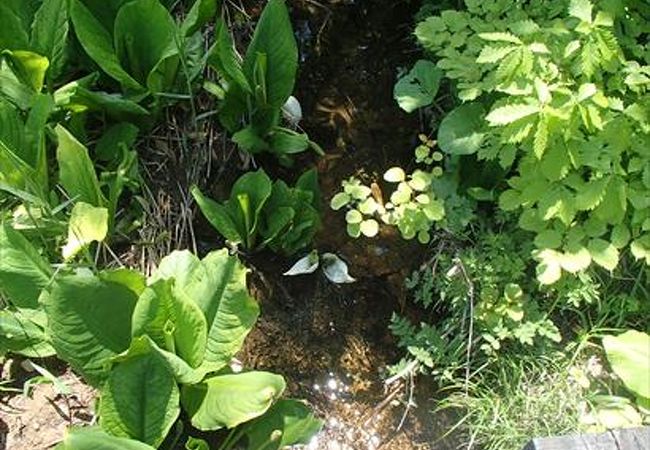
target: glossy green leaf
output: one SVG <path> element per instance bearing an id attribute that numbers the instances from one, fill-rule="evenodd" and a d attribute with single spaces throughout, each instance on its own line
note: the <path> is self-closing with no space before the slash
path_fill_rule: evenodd
<path id="1" fill-rule="evenodd" d="M 207 63 L 215 69 L 230 83 L 236 83 L 242 91 L 251 93 L 252 90 L 246 77 L 244 74 L 240 58 L 235 49 L 231 34 L 224 20 L 220 18 L 216 21 L 215 28 L 215 42 L 208 55 Z"/>
<path id="2" fill-rule="evenodd" d="M 12 311 L 5 309 L 0 311 L 0 355 L 9 352 L 21 355 L 30 358 L 42 358 L 52 356 L 56 353 L 54 349 L 49 343 L 47 337 L 43 328 L 18 311 Z"/>
<path id="3" fill-rule="evenodd" d="M 270 0 L 265 7 L 255 30 L 251 43 L 248 47 L 243 67 L 246 76 L 250 84 L 256 85 L 254 72 L 258 55 L 265 55 L 266 63 L 265 79 L 266 99 L 267 103 L 277 109 L 281 108 L 293 91 L 298 63 L 298 51 L 289 16 L 284 0 Z"/>
<path id="4" fill-rule="evenodd" d="M 309 407 L 304 403 L 297 400 L 281 399 L 264 415 L 245 425 L 244 431 L 248 439 L 248 448 L 262 448 L 269 450 L 277 450 L 289 446 L 301 444 L 308 444 L 310 439 L 321 429 L 323 422 L 315 418 Z"/>
<path id="5" fill-rule="evenodd" d="M 69 0 L 44 0 L 36 13 L 32 24 L 31 45 L 35 52 L 45 57 L 49 60 L 49 78 L 53 80 L 59 77 L 63 70 L 64 61 L 69 27 L 68 19 L 69 11 Z"/>
<path id="6" fill-rule="evenodd" d="M 223 428 L 232 428 L 260 416 L 265 413 L 280 396 L 284 390 L 286 385 L 284 380 L 281 376 L 266 372 L 247 372 L 247 373 L 224 375 L 212 377 L 197 385 L 183 387 L 181 399 L 184 407 L 191 419 L 192 425 L 203 431 L 216 430 Z"/>
<path id="7" fill-rule="evenodd" d="M 208 338 L 204 361 L 215 370 L 228 364 L 241 347 L 245 338 L 252 328 L 260 311 L 256 301 L 249 296 L 246 284 L 246 269 L 235 256 L 229 256 L 227 249 L 209 253 L 199 264 L 189 252 L 174 252 L 162 260 L 158 273 L 154 274 L 154 279 L 175 279 L 175 289 L 180 289 L 200 307 L 206 319 L 208 328 Z"/>
<path id="8" fill-rule="evenodd" d="M 459 106 L 446 115 L 440 124 L 438 132 L 438 145 L 445 152 L 452 155 L 463 155 L 476 153 L 482 146 L 485 138 L 485 134 L 482 130 L 485 111 L 480 103 L 470 103 Z"/>
<path id="9" fill-rule="evenodd" d="M 0 250 L 1 254 L 0 261 L 0 289 L 7 294 L 8 298 L 15 307 L 38 309 L 38 299 L 42 290 L 49 284 L 53 276 L 53 272 L 48 262 L 38 251 L 29 240 L 20 233 L 12 228 L 7 224 L 0 226 Z"/>
<path id="10" fill-rule="evenodd" d="M 197 31 L 206 24 L 211 21 L 214 16 L 215 16 L 220 5 L 220 0 L 195 0 L 190 10 L 181 25 L 181 30 L 184 36 L 189 36 Z"/>
<path id="11" fill-rule="evenodd" d="M 132 330 L 133 336 L 149 335 L 160 347 L 176 354 L 193 367 L 197 367 L 203 362 L 207 337 L 207 325 L 204 315 L 196 303 L 186 295 L 182 289 L 173 290 L 173 280 L 160 280 L 150 285 L 140 297 L 134 311 L 132 321 Z"/>
<path id="12" fill-rule="evenodd" d="M 429 105 L 433 102 L 440 86 L 440 82 L 444 74 L 442 70 L 436 66 L 433 62 L 425 60 L 418 60 L 409 73 L 399 79 L 394 88 L 394 98 L 402 109 L 408 113 Z"/>
<path id="13" fill-rule="evenodd" d="M 71 275 L 64 275 L 57 277 L 49 294 L 43 301 L 48 317 L 47 332 L 59 357 L 69 363 L 71 367 L 81 373 L 89 384 L 97 385 L 106 377 L 106 366 L 109 359 L 127 350 L 131 339 L 131 318 L 138 296 L 131 286 L 120 283 L 115 279 L 111 280 L 111 272 L 98 276 L 84 272 Z"/>
<path id="14" fill-rule="evenodd" d="M 232 217 L 228 207 L 216 202 L 202 194 L 203 193 L 195 186 L 191 189 L 191 193 L 199 208 L 210 224 L 228 241 L 234 244 L 244 242 L 246 238 L 245 234 L 240 234 L 240 232 L 245 232 L 245 230 L 240 230 L 236 217 Z"/>
<path id="15" fill-rule="evenodd" d="M 634 330 L 629 330 L 617 336 L 607 336 L 603 337 L 603 346 L 605 350 L 609 364 L 614 372 L 623 382 L 628 389 L 638 396 L 646 398 L 650 398 L 650 364 L 650 335 Z"/>
<path id="16" fill-rule="evenodd" d="M 121 64 L 114 47 L 112 35 L 92 13 L 80 0 L 70 0 L 70 13 L 76 35 L 85 51 L 102 69 L 105 72 L 125 87 L 139 92 L 143 89 L 141 84 L 125 71 Z"/>
<path id="17" fill-rule="evenodd" d="M 6 54 L 15 64 L 16 74 L 20 80 L 32 89 L 36 93 L 40 93 L 43 88 L 46 74 L 50 65 L 47 58 L 34 52 L 23 50 L 15 50 Z"/>
<path id="18" fill-rule="evenodd" d="M 68 237 L 67 242 L 62 250 L 62 255 L 65 261 L 73 258 L 80 251 L 93 242 L 101 242 L 106 238 L 108 231 L 108 209 L 101 207 L 95 207 L 83 202 L 77 202 L 72 210 L 68 227 Z"/>
<path id="19" fill-rule="evenodd" d="M 114 30 L 114 42 L 116 55 L 120 63 L 140 84 L 148 85 L 148 79 L 151 73 L 161 61 L 177 51 L 175 37 L 177 31 L 175 23 L 168 10 L 157 0 L 133 0 L 123 5 L 119 10 L 115 19 Z"/>
<path id="20" fill-rule="evenodd" d="M 98 427 L 92 427 L 88 428 L 74 428 L 68 431 L 63 441 L 55 447 L 55 450 L 155 450 L 155 448 L 138 441 L 110 435 L 103 431 Z"/>
<path id="21" fill-rule="evenodd" d="M 131 438 L 157 447 L 161 444 L 180 413 L 180 394 L 172 372 L 166 360 L 157 352 L 138 341 L 134 343 L 126 354 L 117 358 L 100 392 L 101 399 L 99 409 L 100 423 L 103 429 L 115 436 Z"/>
<path id="22" fill-rule="evenodd" d="M 94 166 L 89 156 L 88 151 L 72 134 L 59 124 L 55 129 L 58 138 L 57 157 L 60 172 L 59 176 L 61 185 L 64 187 L 69 195 L 76 200 L 84 202 L 94 206 L 102 206 L 107 202 L 101 192 Z"/>

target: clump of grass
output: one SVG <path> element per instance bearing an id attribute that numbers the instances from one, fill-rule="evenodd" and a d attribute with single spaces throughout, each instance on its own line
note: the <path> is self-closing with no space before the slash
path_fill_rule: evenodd
<path id="1" fill-rule="evenodd" d="M 475 375 L 467 386 L 463 383 L 449 388 L 450 395 L 439 404 L 439 409 L 450 409 L 462 412 L 462 417 L 454 427 L 467 436 L 467 443 L 462 447 L 468 450 L 478 448 L 485 450 L 520 450 L 531 438 L 554 436 L 573 433 L 580 429 L 581 419 L 586 404 L 584 388 L 570 376 L 573 364 L 566 356 L 560 354 L 531 361 L 521 361 L 513 355 L 503 362 L 493 371 L 485 371 Z"/>

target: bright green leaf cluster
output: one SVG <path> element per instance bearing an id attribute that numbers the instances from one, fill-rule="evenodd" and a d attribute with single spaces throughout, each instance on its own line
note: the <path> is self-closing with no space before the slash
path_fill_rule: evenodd
<path id="1" fill-rule="evenodd" d="M 438 128 L 438 144 L 449 155 L 475 154 L 479 159 L 496 161 L 508 174 L 507 186 L 498 199 L 501 210 L 518 212 L 520 227 L 536 234 L 539 282 L 546 284 L 556 283 L 564 272 L 578 273 L 594 263 L 610 271 L 615 269 L 623 251 L 629 250 L 634 257 L 650 264 L 650 138 L 650 101 L 647 92 L 650 87 L 650 60 L 621 30 L 632 26 L 628 15 L 610 5 L 595 5 L 586 0 L 515 5 L 499 0 L 477 2 L 467 0 L 465 11 L 445 11 L 420 23 L 415 31 L 420 43 L 439 58 L 436 65 L 456 84 L 462 104 L 445 117 Z M 628 5 L 631 12 L 637 12 L 637 6 Z"/>
<path id="2" fill-rule="evenodd" d="M 300 177 L 293 188 L 288 187 L 286 183 L 280 180 L 272 181 L 261 168 L 260 170 L 242 175 L 234 184 L 229 199 L 222 203 L 218 203 L 205 196 L 196 188 L 192 189 L 192 193 L 201 210 L 213 227 L 233 245 L 242 245 L 245 249 L 252 250 L 268 247 L 274 251 L 287 255 L 292 255 L 310 245 L 320 226 L 320 193 L 318 185 L 317 172 L 313 170 L 308 171 Z"/>

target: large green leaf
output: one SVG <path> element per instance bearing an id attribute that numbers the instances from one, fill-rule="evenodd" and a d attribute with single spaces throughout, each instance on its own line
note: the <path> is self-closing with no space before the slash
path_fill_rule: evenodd
<path id="1" fill-rule="evenodd" d="M 236 83 L 240 89 L 246 92 L 251 92 L 251 88 L 244 74 L 239 57 L 236 52 L 230 32 L 227 25 L 223 19 L 219 18 L 216 22 L 215 27 L 215 42 L 209 52 L 207 62 L 214 68 L 230 83 Z"/>
<path id="2" fill-rule="evenodd" d="M 252 328 L 260 311 L 256 301 L 249 296 L 246 284 L 246 269 L 235 256 L 229 256 L 227 249 L 209 253 L 198 266 L 186 252 L 174 252 L 161 262 L 161 270 L 153 278 L 176 279 L 175 288 L 181 290 L 200 307 L 207 321 L 208 337 L 205 358 L 206 364 L 215 370 L 228 364 L 241 347 L 245 338 Z"/>
<path id="3" fill-rule="evenodd" d="M 76 112 L 88 110 L 106 113 L 110 117 L 119 120 L 133 120 L 149 114 L 148 111 L 133 101 L 126 98 L 122 95 L 90 90 L 81 84 L 77 80 L 66 85 L 56 91 L 55 98 L 57 106 Z"/>
<path id="4" fill-rule="evenodd" d="M 48 317 L 48 325 L 47 330 L 59 357 L 71 364 L 72 368 L 80 372 L 91 385 L 98 385 L 106 375 L 106 366 L 109 360 L 127 349 L 131 340 L 131 318 L 138 296 L 130 284 L 131 278 L 124 276 L 121 272 L 119 277 L 113 277 L 111 271 L 98 276 L 85 272 L 80 272 L 76 274 L 59 276 L 55 281 L 50 293 L 43 301 Z M 126 281 L 130 283 L 124 284 L 117 281 Z"/>
<path id="5" fill-rule="evenodd" d="M 68 236 L 66 244 L 62 249 L 62 256 L 66 261 L 72 258 L 81 250 L 94 242 L 101 242 L 106 238 L 108 231 L 108 210 L 105 208 L 93 206 L 83 202 L 77 202 L 74 206 L 70 218 L 68 228 Z"/>
<path id="6" fill-rule="evenodd" d="M 63 69 L 66 46 L 69 28 L 68 19 L 68 10 L 69 0 L 44 0 L 36 13 L 32 27 L 31 42 L 32 49 L 49 60 L 50 65 L 49 70 L 49 79 L 53 80 L 59 77 Z"/>
<path id="7" fill-rule="evenodd" d="M 149 345 L 147 339 L 133 342 L 127 354 L 116 358 L 108 378 L 100 392 L 101 398 L 99 410 L 100 422 L 103 429 L 116 436 L 133 438 L 158 448 L 180 414 L 179 391 L 171 369 L 165 359 Z"/>
<path id="8" fill-rule="evenodd" d="M 617 336 L 607 336 L 603 337 L 603 345 L 610 365 L 615 374 L 620 378 L 628 390 L 639 396 L 650 400 L 650 335 L 634 330 L 629 330 Z"/>
<path id="9" fill-rule="evenodd" d="M 265 55 L 266 63 L 265 79 L 266 95 L 266 103 L 275 108 L 281 108 L 293 91 L 298 63 L 298 51 L 289 16 L 284 0 L 270 0 L 265 7 L 255 30 L 252 41 L 247 50 L 243 68 L 249 83 L 255 86 L 255 70 L 259 55 Z"/>
<path id="10" fill-rule="evenodd" d="M 191 8 L 181 25 L 181 31 L 184 36 L 188 36 L 196 32 L 207 23 L 215 16 L 220 5 L 220 0 L 195 0 Z"/>
<path id="11" fill-rule="evenodd" d="M 169 56 L 170 47 L 177 53 L 175 41 L 177 32 L 175 23 L 168 10 L 157 0 L 134 0 L 123 5 L 117 13 L 114 26 L 114 43 L 117 56 L 122 66 L 141 84 L 147 84 L 148 77 L 155 67 L 165 58 Z"/>
<path id="12" fill-rule="evenodd" d="M 256 301 L 249 295 L 246 283 L 247 270 L 235 256 L 230 256 L 226 249 L 210 253 L 202 261 L 207 279 L 194 278 L 186 288 L 188 295 L 195 300 L 204 313 L 208 324 L 208 338 L 205 356 L 205 360 L 217 366 L 225 366 L 240 349 L 246 337 L 254 325 L 259 314 L 259 307 Z"/>
<path id="13" fill-rule="evenodd" d="M 104 206 L 106 201 L 101 191 L 93 163 L 89 156 L 88 150 L 69 132 L 62 125 L 58 125 L 55 129 L 58 138 L 57 157 L 60 172 L 59 176 L 61 185 L 65 188 L 68 194 L 77 201 L 81 201 L 97 207 Z"/>
<path id="14" fill-rule="evenodd" d="M 39 307 L 38 300 L 42 290 L 49 284 L 53 276 L 53 272 L 48 262 L 26 238 L 5 223 L 0 229 L 0 289 L 4 292 L 15 307 L 36 309 Z"/>
<path id="15" fill-rule="evenodd" d="M 262 168 L 255 172 L 249 172 L 240 177 L 234 184 L 231 192 L 230 205 L 236 202 L 240 203 L 240 209 L 243 214 L 243 218 L 250 243 L 256 232 L 262 211 L 272 192 L 272 182 Z M 242 207 L 240 199 L 244 196 L 247 198 L 247 208 Z"/>
<path id="16" fill-rule="evenodd" d="M 10 352 L 22 355 L 26 357 L 41 358 L 51 356 L 56 353 L 53 347 L 49 344 L 43 328 L 17 311 L 4 310 L 0 310 L 0 355 Z"/>
<path id="17" fill-rule="evenodd" d="M 48 165 L 46 149 L 45 135 L 47 130 L 46 125 L 50 116 L 55 106 L 54 101 L 52 96 L 48 94 L 38 94 L 35 98 L 34 104 L 30 111 L 24 128 L 25 136 L 25 142 L 24 149 L 20 156 L 35 169 L 39 184 L 43 186 L 44 190 L 48 190 Z"/>
<path id="18" fill-rule="evenodd" d="M 103 431 L 98 427 L 93 427 L 89 428 L 74 428 L 68 431 L 65 438 L 54 450 L 155 450 L 155 448 L 138 441 L 110 435 Z"/>
<path id="19" fill-rule="evenodd" d="M 207 197 L 195 186 L 191 189 L 191 193 L 201 211 L 208 221 L 225 239 L 234 244 L 238 244 L 244 241 L 247 236 L 239 233 L 246 230 L 240 230 L 240 228 L 226 206 L 222 205 Z"/>
<path id="20" fill-rule="evenodd" d="M 280 396 L 284 390 L 286 385 L 284 380 L 281 376 L 266 372 L 247 372 L 247 373 L 216 376 L 208 379 L 201 384 L 183 387 L 181 398 L 183 406 L 191 419 L 192 425 L 201 430 L 208 431 L 223 428 L 232 428 L 260 416 L 265 413 Z"/>
<path id="21" fill-rule="evenodd" d="M 438 144 L 441 149 L 447 153 L 453 155 L 462 155 L 475 153 L 479 150 L 483 143 L 485 138 L 485 134 L 482 130 L 485 112 L 481 103 L 470 103 L 459 106 L 446 115 L 440 124 L 438 132 Z"/>
<path id="22" fill-rule="evenodd" d="M 433 62 L 425 60 L 418 60 L 409 73 L 399 79 L 394 88 L 394 98 L 402 109 L 408 113 L 431 104 L 437 94 L 443 74 L 442 70 L 436 66 Z"/>
<path id="23" fill-rule="evenodd" d="M 159 280 L 148 287 L 139 298 L 132 318 L 133 336 L 149 335 L 159 346 L 178 355 L 192 367 L 198 367 L 203 361 L 207 337 L 207 323 L 201 310 L 195 302 L 187 296 L 182 289 L 173 289 L 174 280 Z"/>
<path id="24" fill-rule="evenodd" d="M 267 413 L 245 425 L 244 431 L 248 439 L 248 448 L 271 450 L 276 450 L 298 444 L 308 444 L 311 437 L 317 433 L 322 428 L 322 421 L 316 419 L 307 405 L 301 401 L 288 399 L 281 399 L 269 409 Z"/>
<path id="25" fill-rule="evenodd" d="M 80 0 L 70 0 L 70 13 L 76 35 L 87 54 L 110 76 L 116 80 L 125 87 L 137 91 L 143 90 L 142 86 L 130 75 L 125 71 L 121 64 L 114 47 L 112 36 L 102 24 Z"/>
<path id="26" fill-rule="evenodd" d="M 0 28 L 0 49 L 24 49 L 29 47 L 29 26 L 30 25 L 29 16 L 33 17 L 34 10 L 29 11 L 28 7 L 31 2 L 23 0 L 3 0 L 0 4 L 0 18 L 2 18 L 2 25 Z"/>

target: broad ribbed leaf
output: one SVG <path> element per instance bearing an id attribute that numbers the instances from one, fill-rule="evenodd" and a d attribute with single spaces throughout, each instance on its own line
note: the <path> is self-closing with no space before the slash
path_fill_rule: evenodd
<path id="1" fill-rule="evenodd" d="M 246 337 L 254 325 L 259 314 L 259 307 L 254 299 L 249 295 L 246 283 L 247 270 L 235 256 L 228 255 L 228 251 L 224 249 L 209 254 L 203 259 L 202 264 L 206 271 L 207 279 L 203 280 L 196 278 L 186 287 L 187 294 L 196 301 L 204 313 L 208 324 L 208 339 L 205 357 L 206 361 L 219 366 L 225 366 L 240 349 Z"/>
<path id="2" fill-rule="evenodd" d="M 69 27 L 68 20 L 68 0 L 44 0 L 36 14 L 32 25 L 31 46 L 34 51 L 48 59 L 50 64 L 49 71 L 49 79 L 53 80 L 59 77 L 63 69 L 66 45 Z"/>
<path id="3" fill-rule="evenodd" d="M 612 369 L 630 391 L 641 397 L 650 398 L 650 364 L 650 335 L 634 330 L 630 330 L 617 336 L 607 336 L 603 337 L 603 346 L 607 355 L 608 361 Z"/>
<path id="4" fill-rule="evenodd" d="M 73 368 L 81 373 L 90 384 L 97 386 L 106 375 L 106 365 L 110 359 L 126 350 L 131 340 L 131 316 L 138 297 L 137 293 L 132 290 L 132 286 L 118 283 L 116 277 L 111 279 L 111 272 L 107 272 L 107 276 L 97 276 L 84 272 L 57 277 L 50 292 L 43 302 L 48 316 L 48 334 L 60 358 L 68 362 Z"/>
<path id="5" fill-rule="evenodd" d="M 197 31 L 214 17 L 220 5 L 220 0 L 195 0 L 190 10 L 184 20 L 181 26 L 181 30 L 184 36 L 189 36 Z"/>
<path id="6" fill-rule="evenodd" d="M 9 352 L 32 358 L 42 358 L 54 355 L 56 353 L 53 347 L 49 344 L 43 328 L 19 312 L 18 311 L 0 310 L 0 355 Z"/>
<path id="7" fill-rule="evenodd" d="M 298 63 L 298 51 L 289 16 L 284 0 L 270 0 L 265 7 L 255 30 L 252 41 L 247 50 L 243 68 L 249 83 L 254 84 L 256 63 L 259 55 L 265 55 L 266 61 L 265 83 L 266 87 L 266 103 L 277 109 L 281 108 L 293 91 Z"/>
<path id="8" fill-rule="evenodd" d="M 180 289 L 200 307 L 207 321 L 208 338 L 205 356 L 205 363 L 216 369 L 226 366 L 241 347 L 245 338 L 252 328 L 260 311 L 256 301 L 249 296 L 246 284 L 246 269 L 235 256 L 229 256 L 227 249 L 209 253 L 198 265 L 189 252 L 174 252 L 162 261 L 158 272 L 154 275 L 153 279 L 175 279 L 175 289 Z"/>
<path id="9" fill-rule="evenodd" d="M 483 119 L 485 111 L 480 103 L 468 103 L 460 106 L 451 111 L 441 122 L 438 132 L 438 144 L 441 149 L 447 153 L 453 155 L 475 154 L 481 147 L 485 138 L 485 133 L 481 131 L 483 126 Z"/>
<path id="10" fill-rule="evenodd" d="M 53 272 L 48 262 L 27 239 L 5 223 L 0 229 L 0 289 L 6 294 L 13 305 L 20 308 L 38 309 L 38 299 L 42 291 L 50 282 Z"/>
<path id="11" fill-rule="evenodd" d="M 120 62 L 114 47 L 112 36 L 102 24 L 80 0 L 70 0 L 70 12 L 76 35 L 87 54 L 101 67 L 103 71 L 116 80 L 125 87 L 134 90 L 143 90 L 142 86 L 130 75 L 125 71 Z"/>
<path id="12" fill-rule="evenodd" d="M 308 444 L 312 436 L 319 432 L 322 426 L 322 421 L 315 418 L 309 407 L 304 403 L 297 400 L 283 399 L 277 402 L 267 413 L 255 420 L 245 425 L 244 431 L 248 439 L 248 448 L 263 448 L 267 450 L 276 450 L 298 444 Z"/>
<path id="13" fill-rule="evenodd" d="M 155 448 L 141 442 L 134 440 L 113 436 L 103 431 L 98 427 L 93 427 L 89 428 L 76 428 L 68 431 L 65 438 L 54 450 L 155 450 Z"/>
<path id="14" fill-rule="evenodd" d="M 114 42 L 116 54 L 121 65 L 141 84 L 147 84 L 148 78 L 153 69 L 165 58 L 169 56 L 169 49 L 175 45 L 176 26 L 167 9 L 157 0 L 134 0 L 121 7 L 116 16 L 114 27 Z"/>
<path id="15" fill-rule="evenodd" d="M 183 387 L 181 398 L 183 406 L 191 419 L 192 425 L 203 431 L 216 430 L 223 428 L 232 428 L 260 416 L 265 413 L 280 396 L 286 387 L 286 383 L 281 376 L 266 372 L 247 372 L 247 373 L 216 376 L 208 379 L 201 384 Z"/>
<path id="16" fill-rule="evenodd" d="M 66 190 L 70 197 L 89 204 L 93 206 L 103 206 L 106 201 L 101 191 L 93 163 L 90 158 L 88 151 L 73 135 L 59 124 L 55 129 L 58 138 L 57 157 L 60 173 L 59 175 L 60 183 Z"/>
<path id="17" fill-rule="evenodd" d="M 231 83 L 235 83 L 245 92 L 251 92 L 251 88 L 244 74 L 241 64 L 240 59 L 236 53 L 230 32 L 224 20 L 220 18 L 215 25 L 215 35 L 216 41 L 209 53 L 207 62 L 214 68 L 226 79 Z"/>
<path id="18" fill-rule="evenodd" d="M 235 244 L 245 241 L 245 234 L 241 235 L 240 232 L 245 232 L 245 230 L 240 230 L 235 221 L 231 216 L 227 207 L 207 197 L 195 186 L 191 189 L 191 193 L 201 211 L 211 225 L 228 241 Z"/>
<path id="19" fill-rule="evenodd" d="M 148 345 L 148 340 L 135 341 L 126 355 L 118 357 L 100 393 L 101 397 L 99 412 L 101 427 L 113 435 L 135 439 L 156 447 L 160 445 L 176 420 L 180 412 L 179 402 L 180 398 L 179 391 L 171 369 L 165 359 Z"/>
<path id="20" fill-rule="evenodd" d="M 207 337 L 207 325 L 203 313 L 194 301 L 188 297 L 182 289 L 173 289 L 174 280 L 159 280 L 148 287 L 140 297 L 133 314 L 132 323 L 134 337 L 145 335 L 150 336 L 160 347 L 176 354 L 184 360 L 192 367 L 197 367 L 203 362 Z"/>

